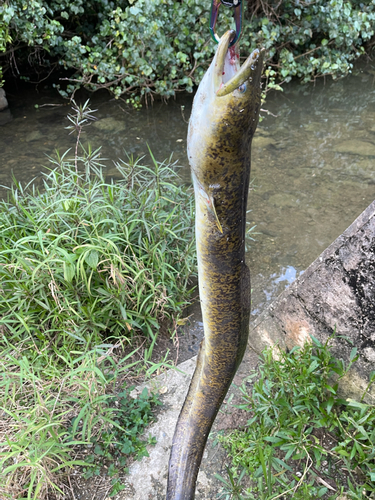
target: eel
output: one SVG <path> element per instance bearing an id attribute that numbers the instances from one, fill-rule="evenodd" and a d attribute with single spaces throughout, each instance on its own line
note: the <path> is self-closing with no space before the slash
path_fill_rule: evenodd
<path id="1" fill-rule="evenodd" d="M 167 500 L 194 500 L 196 481 L 205 445 L 212 425 L 245 352 L 249 329 L 250 303 L 250 272 L 245 263 L 245 243 L 246 211 L 249 187 L 251 142 L 258 120 L 261 96 L 260 80 L 262 68 L 263 50 L 255 49 L 240 68 L 238 44 L 228 48 L 235 31 L 230 30 L 221 37 L 213 60 L 198 88 L 194 101 L 188 129 L 188 157 L 191 168 L 195 194 L 196 212 L 195 226 L 198 264 L 198 279 L 204 331 L 204 339 L 201 344 L 196 367 L 185 401 L 178 419 L 173 439 L 168 471 Z"/>

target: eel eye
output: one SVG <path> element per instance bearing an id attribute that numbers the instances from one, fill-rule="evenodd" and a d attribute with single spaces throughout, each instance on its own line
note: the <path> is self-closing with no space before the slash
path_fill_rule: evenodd
<path id="1" fill-rule="evenodd" d="M 242 85 L 238 87 L 238 90 L 241 94 L 245 92 L 246 90 L 246 85 L 245 83 L 243 84 Z"/>

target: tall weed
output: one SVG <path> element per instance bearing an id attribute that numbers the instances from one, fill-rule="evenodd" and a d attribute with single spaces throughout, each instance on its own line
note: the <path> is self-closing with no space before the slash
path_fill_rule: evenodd
<path id="1" fill-rule="evenodd" d="M 194 272 L 193 211 L 192 197 L 184 186 L 179 185 L 175 165 L 168 162 L 159 163 L 154 158 L 152 167 L 142 165 L 140 160 L 117 163 L 118 179 L 106 182 L 104 170 L 98 161 L 98 152 L 83 151 L 83 156 L 78 159 L 79 171 L 66 154 L 51 160 L 55 167 L 44 177 L 44 190 L 38 191 L 32 186 L 26 189 L 16 182 L 10 192 L 9 200 L 0 202 L 0 326 L 7 337 L 18 341 L 31 336 L 39 349 L 50 343 L 56 347 L 78 345 L 82 348 L 90 349 L 105 337 L 125 338 L 131 343 L 134 337 L 140 334 L 153 346 L 161 323 L 178 315 L 188 303 L 189 289 L 189 278 Z"/>

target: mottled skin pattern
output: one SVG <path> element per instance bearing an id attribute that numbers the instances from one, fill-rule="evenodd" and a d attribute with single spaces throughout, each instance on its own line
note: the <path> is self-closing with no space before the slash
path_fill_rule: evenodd
<path id="1" fill-rule="evenodd" d="M 209 432 L 216 416 L 244 354 L 248 338 L 250 307 L 250 274 L 245 262 L 245 245 L 246 211 L 249 185 L 251 140 L 257 126 L 260 103 L 260 80 L 263 52 L 255 51 L 246 63 L 248 67 L 236 84 L 223 90 L 222 74 L 229 73 L 229 79 L 235 65 L 238 70 L 238 48 L 227 49 L 233 32 L 227 32 L 221 39 L 215 58 L 200 85 L 194 101 L 188 136 L 188 153 L 194 183 L 196 204 L 196 231 L 198 262 L 199 286 L 205 338 L 201 346 L 194 375 L 175 430 L 169 466 L 167 500 L 194 500 L 196 479 Z"/>

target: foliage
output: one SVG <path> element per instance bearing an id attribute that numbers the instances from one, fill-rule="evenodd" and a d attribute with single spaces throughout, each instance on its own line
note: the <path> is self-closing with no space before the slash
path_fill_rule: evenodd
<path id="1" fill-rule="evenodd" d="M 116 417 L 111 428 L 107 428 L 107 432 L 102 432 L 99 439 L 97 435 L 91 439 L 94 446 L 93 453 L 85 460 L 89 463 L 97 464 L 99 456 L 112 460 L 119 459 L 119 465 L 123 466 L 127 463 L 121 456 L 135 453 L 138 459 L 148 455 L 144 441 L 139 440 L 139 435 L 152 419 L 151 409 L 153 405 L 160 403 L 154 394 L 151 398 L 146 387 L 142 392 L 138 398 L 132 398 L 130 394 L 133 388 L 125 389 L 121 392 L 108 396 L 102 401 L 101 405 Z M 68 431 L 74 437 L 78 429 L 81 433 L 85 423 L 80 423 L 81 419 L 79 415 L 72 419 L 71 426 Z M 95 472 L 89 468 L 86 472 L 86 478 Z M 151 438 L 149 442 L 155 442 Z M 125 434 L 122 429 L 126 429 Z"/>
<path id="2" fill-rule="evenodd" d="M 127 470 L 128 458 L 130 454 L 138 460 L 145 456 L 149 456 L 145 444 L 156 444 L 156 439 L 150 436 L 146 442 L 140 438 L 148 424 L 155 420 L 152 410 L 155 405 L 161 404 L 157 396 L 148 394 L 148 389 L 144 388 L 141 394 L 134 399 L 131 395 L 133 386 L 114 395 L 108 395 L 101 400 L 102 411 L 112 416 L 112 420 L 99 435 L 91 436 L 91 442 L 92 452 L 87 455 L 83 469 L 83 477 L 87 479 L 102 472 L 102 466 L 104 460 L 108 468 L 108 474 L 112 479 L 116 493 L 125 487 L 118 480 L 119 471 Z M 67 430 L 73 439 L 77 432 L 83 432 L 84 424 L 79 416 L 72 418 L 71 427 Z"/>
<path id="3" fill-rule="evenodd" d="M 10 37 L 9 30 L 9 26 L 7 22 L 5 22 L 0 9 L 0 54 L 6 51 L 7 44 L 9 44 L 12 42 L 12 38 Z M 2 66 L 0 66 L 0 87 L 2 87 L 4 83 Z"/>
<path id="4" fill-rule="evenodd" d="M 337 393 L 339 379 L 346 374 L 350 367 L 345 367 L 343 362 L 332 355 L 328 341 L 324 346 L 314 338 L 302 348 L 294 348 L 290 353 L 278 352 L 276 360 L 272 350 L 265 350 L 259 373 L 250 393 L 246 386 L 242 387 L 244 404 L 240 407 L 250 412 L 246 428 L 220 438 L 231 454 L 233 465 L 230 469 L 230 482 L 226 481 L 226 491 L 235 498 L 271 500 L 278 497 L 298 499 L 339 498 L 339 493 L 345 492 L 347 498 L 360 499 L 368 498 L 375 489 L 375 406 L 352 400 L 342 400 Z M 355 347 L 352 351 L 350 365 L 357 359 Z M 248 483 L 239 488 L 240 481 Z M 242 470 L 238 482 L 238 469 Z M 375 379 L 374 371 L 370 383 Z"/>
<path id="5" fill-rule="evenodd" d="M 61 0 L 57 1 L 37 0 L 5 0 L 0 16 L 0 50 L 7 45 L 9 51 L 5 64 L 7 70 L 14 62 L 12 56 L 15 51 L 18 65 L 24 60 L 40 69 L 43 64 L 48 72 L 58 65 L 75 74 L 70 78 L 67 87 L 57 86 L 63 95 L 72 94 L 78 88 L 83 86 L 91 90 L 106 88 L 118 97 L 126 93 L 128 102 L 138 106 L 142 97 L 148 99 L 157 94 L 167 98 L 180 90 L 192 91 L 193 85 L 199 83 L 215 49 L 215 43 L 209 39 L 208 26 L 211 1 L 188 0 L 181 2 L 170 0 L 133 0 L 117 2 L 110 0 Z M 263 45 L 268 51 L 267 79 L 273 88 L 276 80 L 287 81 L 296 76 L 306 81 L 321 75 L 339 76 L 350 72 L 354 61 L 364 52 L 364 45 L 374 34 L 375 2 L 335 0 L 309 2 L 269 0 L 265 2 L 249 2 L 241 42 L 245 54 L 257 46 Z M 230 26 L 232 10 L 221 7 L 217 29 L 219 34 Z"/>
<path id="6" fill-rule="evenodd" d="M 353 66 L 351 62 L 364 53 L 364 43 L 374 36 L 375 2 L 363 3 L 357 0 L 350 2 L 342 0 L 336 0 L 324 1 L 320 0 L 316 2 L 280 2 L 277 9 L 272 12 L 272 2 L 266 17 L 262 18 L 261 35 L 261 43 L 269 52 L 273 67 L 277 69 L 279 76 L 286 81 L 290 80 L 292 76 L 298 76 L 305 82 L 316 76 L 325 75 L 331 75 L 335 77 L 349 73 Z"/>
<path id="7" fill-rule="evenodd" d="M 100 151 L 82 147 L 82 156 L 69 160 L 66 153 L 51 161 L 56 166 L 45 176 L 43 190 L 39 192 L 35 187 L 25 190 L 15 181 L 8 201 L 0 202 L 0 276 L 2 287 L 0 298 L 0 328 L 14 339 L 21 340 L 32 335 L 38 350 L 48 345 L 58 348 L 64 344 L 89 349 L 109 337 L 126 339 L 131 344 L 140 333 L 148 342 L 149 348 L 145 355 L 149 359 L 160 325 L 167 321 L 171 322 L 187 305 L 189 278 L 194 271 L 193 205 L 192 197 L 184 186 L 178 185 L 174 164 L 154 162 L 153 168 L 141 165 L 140 160 L 119 163 L 117 167 L 119 180 L 106 182 L 100 160 Z"/>
<path id="8" fill-rule="evenodd" d="M 130 455 L 137 459 L 147 454 L 146 444 L 155 442 L 150 438 L 145 440 L 140 437 L 153 417 L 153 409 L 158 399 L 145 391 L 135 398 L 130 397 L 131 387 L 127 388 L 123 380 L 132 364 L 121 356 L 121 343 L 116 346 L 102 345 L 78 357 L 60 350 L 61 361 L 58 365 L 48 349 L 36 350 L 30 338 L 20 343 L 11 344 L 3 337 L 1 346 L 0 369 L 0 411 L 2 415 L 0 427 L 0 494 L 3 499 L 25 498 L 39 500 L 65 499 L 72 498 L 69 484 L 74 484 L 73 468 L 88 475 L 103 472 L 104 458 L 116 492 L 122 488 L 116 463 L 123 471 Z"/>

